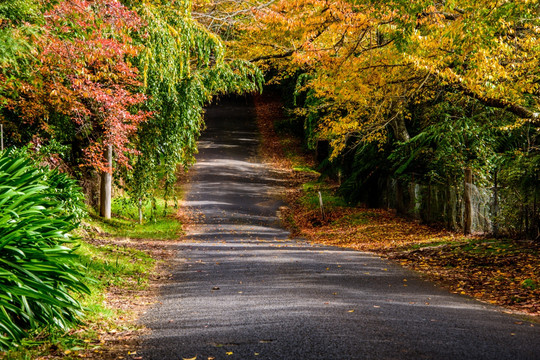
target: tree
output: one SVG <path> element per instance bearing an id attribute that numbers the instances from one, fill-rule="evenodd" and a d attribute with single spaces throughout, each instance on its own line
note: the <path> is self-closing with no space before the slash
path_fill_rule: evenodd
<path id="1" fill-rule="evenodd" d="M 149 113 L 131 110 L 145 101 L 144 95 L 139 93 L 138 71 L 128 60 L 139 51 L 128 35 L 140 25 L 140 20 L 134 12 L 128 10 L 117 1 L 112 0 L 86 1 L 60 1 L 44 13 L 45 22 L 39 33 L 31 37 L 36 49 L 33 55 L 31 73 L 20 78 L 8 88 L 9 96 L 6 106 L 16 128 L 32 127 L 35 136 L 58 139 L 72 144 L 72 165 L 84 165 L 100 170 L 107 170 L 106 161 L 103 154 L 108 145 L 114 146 L 117 164 L 127 165 L 127 155 L 136 151 L 130 144 L 130 138 L 136 130 L 138 124 L 146 120 Z M 18 134 L 24 134 L 24 130 L 19 130 Z"/>
<path id="2" fill-rule="evenodd" d="M 318 136 L 332 141 L 335 156 L 340 153 L 351 136 L 357 137 L 363 141 L 384 141 L 389 129 L 399 141 L 407 141 L 410 137 L 407 130 L 407 107 L 411 102 L 429 98 L 449 89 L 474 98 L 489 107 L 502 108 L 523 119 L 538 117 L 539 74 L 537 56 L 538 52 L 539 10 L 537 4 L 526 0 L 498 3 L 491 1 L 474 2 L 467 0 L 437 3 L 426 1 L 391 1 L 387 2 L 302 0 L 293 2 L 277 1 L 266 6 L 261 2 L 251 8 L 254 21 L 244 22 L 246 12 L 242 10 L 240 20 L 231 21 L 237 13 L 230 10 L 231 1 L 218 2 L 226 15 L 212 15 L 207 18 L 214 25 L 221 20 L 230 35 L 237 52 L 257 63 L 263 62 L 276 69 L 280 77 L 290 76 L 299 72 L 310 74 L 309 79 L 302 84 L 302 88 L 311 92 L 311 99 L 318 98 L 316 107 L 307 106 L 302 113 L 317 112 L 320 116 Z"/>
<path id="3" fill-rule="evenodd" d="M 154 115 L 142 125 L 138 134 L 137 147 L 141 155 L 133 159 L 133 172 L 130 176 L 129 184 L 132 195 L 140 203 L 152 196 L 152 191 L 160 177 L 164 179 L 167 194 L 169 194 L 175 182 L 178 165 L 186 168 L 193 163 L 197 147 L 196 141 L 203 126 L 203 108 L 214 96 L 222 94 L 251 92 L 259 90 L 262 82 L 262 76 L 259 70 L 249 62 L 230 60 L 225 57 L 225 50 L 219 38 L 191 18 L 190 3 L 178 2 L 151 3 L 147 2 L 133 5 L 146 25 L 139 33 L 139 40 L 144 46 L 136 60 L 142 76 L 147 97 L 146 108 Z"/>

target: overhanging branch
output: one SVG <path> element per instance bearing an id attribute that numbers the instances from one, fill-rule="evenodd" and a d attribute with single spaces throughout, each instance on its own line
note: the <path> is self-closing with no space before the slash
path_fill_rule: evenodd
<path id="1" fill-rule="evenodd" d="M 489 107 L 498 108 L 503 109 L 510 112 L 519 117 L 525 119 L 540 119 L 540 113 L 532 111 L 532 110 L 520 105 L 509 102 L 505 100 L 492 98 L 488 98 L 475 93 L 467 88 L 462 84 L 456 84 L 457 88 L 464 94 L 473 98 L 479 101 L 483 104 Z"/>

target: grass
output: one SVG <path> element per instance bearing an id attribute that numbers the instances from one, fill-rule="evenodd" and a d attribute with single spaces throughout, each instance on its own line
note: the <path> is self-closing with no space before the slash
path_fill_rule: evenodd
<path id="1" fill-rule="evenodd" d="M 126 287 L 134 290 L 143 289 L 147 286 L 148 280 L 148 271 L 154 268 L 155 261 L 151 256 L 142 251 L 129 247 L 116 244 L 109 244 L 98 246 L 81 241 L 80 247 L 75 252 L 79 254 L 82 263 L 86 265 L 88 278 L 97 279 L 96 281 L 90 283 L 93 292 L 97 292 L 108 286 Z"/>
<path id="2" fill-rule="evenodd" d="M 319 193 L 320 191 L 323 204 L 324 207 L 347 206 L 345 202 L 342 197 L 335 195 L 331 187 L 325 183 L 320 180 L 304 183 L 302 187 L 303 191 L 300 201 L 306 206 L 313 209 L 315 208 L 319 208 L 320 204 Z"/>
<path id="3" fill-rule="evenodd" d="M 183 233 L 181 221 L 176 216 L 178 208 L 177 204 L 172 205 L 161 198 L 157 198 L 154 203 L 148 202 L 143 206 L 143 224 L 139 224 L 138 219 L 138 208 L 136 204 L 128 198 L 124 197 L 118 197 L 113 200 L 112 205 L 112 219 L 106 220 L 101 218 L 93 211 L 88 212 L 90 215 L 87 224 L 89 228 L 97 229 L 114 237 L 120 237 L 136 239 L 149 239 L 172 240 L 178 239 Z"/>

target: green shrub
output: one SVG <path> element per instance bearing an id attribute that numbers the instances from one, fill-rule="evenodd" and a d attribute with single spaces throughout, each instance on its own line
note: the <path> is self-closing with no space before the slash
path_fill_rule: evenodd
<path id="1" fill-rule="evenodd" d="M 0 156 L 0 348 L 7 348 L 21 340 L 27 331 L 44 327 L 67 329 L 76 322 L 82 310 L 80 304 L 72 296 L 73 292 L 88 293 L 88 288 L 82 281 L 84 277 L 77 255 L 73 254 L 74 246 L 66 246 L 74 241 L 68 233 L 76 227 L 74 216 L 69 213 L 76 208 L 77 201 L 82 196 L 75 184 L 64 175 L 33 166 L 29 160 L 3 152 Z"/>

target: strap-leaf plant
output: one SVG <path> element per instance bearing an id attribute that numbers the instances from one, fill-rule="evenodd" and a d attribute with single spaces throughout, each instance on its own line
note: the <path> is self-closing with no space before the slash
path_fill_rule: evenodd
<path id="1" fill-rule="evenodd" d="M 65 206 L 68 202 L 58 199 L 58 191 L 50 183 L 67 185 L 71 184 L 70 193 L 79 191 L 73 181 L 58 178 L 64 176 L 45 169 L 38 169 L 27 160 L 21 157 L 12 156 L 4 152 L 0 154 L 0 348 L 7 348 L 18 342 L 31 330 L 47 327 L 65 330 L 75 323 L 82 310 L 80 304 L 74 297 L 74 293 L 88 293 L 89 289 L 83 282 L 84 275 L 73 246 L 66 246 L 74 241 L 68 233 L 76 227 L 72 214 L 68 214 Z"/>

